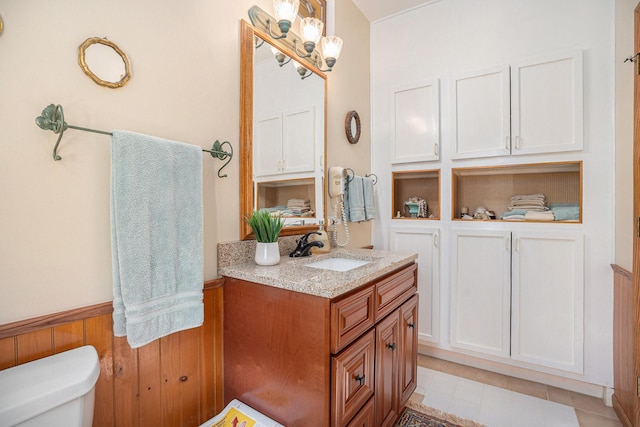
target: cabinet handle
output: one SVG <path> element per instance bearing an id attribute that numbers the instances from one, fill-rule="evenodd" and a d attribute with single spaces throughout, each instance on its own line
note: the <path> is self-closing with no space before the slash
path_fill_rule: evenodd
<path id="1" fill-rule="evenodd" d="M 394 343 L 388 343 L 387 346 L 387 348 L 391 349 L 393 352 L 396 348 L 396 344 Z"/>
<path id="2" fill-rule="evenodd" d="M 506 136 L 505 141 L 506 142 L 505 145 L 505 149 L 508 150 L 510 149 L 510 136 Z"/>
<path id="3" fill-rule="evenodd" d="M 360 384 L 358 385 L 364 385 L 365 379 L 365 375 L 361 375 L 357 374 L 354 379 Z"/>
<path id="4" fill-rule="evenodd" d="M 407 327 L 412 329 L 415 328 L 415 323 L 413 322 L 410 323 L 409 324 L 408 322 Z"/>
<path id="5" fill-rule="evenodd" d="M 438 152 L 439 148 L 437 143 L 434 143 L 434 155 L 437 156 L 438 156 L 439 153 Z"/>
<path id="6" fill-rule="evenodd" d="M 506 251 L 510 251 L 510 240 L 506 238 L 505 239 L 505 249 Z"/>
<path id="7" fill-rule="evenodd" d="M 438 237 L 437 233 L 434 233 L 433 236 L 433 245 L 434 247 L 438 247 Z"/>
<path id="8" fill-rule="evenodd" d="M 517 150 L 519 149 L 519 145 L 520 139 L 518 135 L 516 135 L 515 138 L 515 149 Z"/>
<path id="9" fill-rule="evenodd" d="M 516 238 L 515 243 L 515 248 L 514 248 L 516 252 L 519 252 L 519 238 Z"/>

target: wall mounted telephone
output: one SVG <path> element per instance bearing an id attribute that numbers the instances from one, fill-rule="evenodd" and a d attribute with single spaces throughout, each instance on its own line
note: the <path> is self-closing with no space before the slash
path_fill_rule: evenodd
<path id="1" fill-rule="evenodd" d="M 337 226 L 340 221 L 339 220 L 334 224 L 333 233 L 333 240 L 338 247 L 345 247 L 349 242 L 349 234 L 345 211 L 344 201 L 344 197 L 347 175 L 347 170 L 344 168 L 335 166 L 337 167 L 330 167 L 328 173 L 329 177 L 328 182 L 328 191 L 330 197 L 338 199 L 334 206 L 334 210 L 336 218 L 341 220 L 344 228 L 346 239 L 344 242 L 339 242 L 337 236 Z"/>

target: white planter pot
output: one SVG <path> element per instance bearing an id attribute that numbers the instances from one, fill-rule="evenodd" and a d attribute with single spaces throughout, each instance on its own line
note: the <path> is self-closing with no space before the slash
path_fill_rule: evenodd
<path id="1" fill-rule="evenodd" d="M 256 248 L 255 259 L 256 264 L 261 265 L 269 266 L 278 264 L 280 260 L 280 256 L 278 242 L 266 243 L 257 242 Z"/>

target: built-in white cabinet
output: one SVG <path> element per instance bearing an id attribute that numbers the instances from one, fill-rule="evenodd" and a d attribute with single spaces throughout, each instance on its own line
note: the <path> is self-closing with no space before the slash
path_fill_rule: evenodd
<path id="1" fill-rule="evenodd" d="M 459 349 L 576 373 L 583 372 L 583 357 L 584 239 L 582 233 L 575 232 L 515 231 L 480 229 L 452 229 L 451 284 L 451 346 Z"/>
<path id="2" fill-rule="evenodd" d="M 391 157 L 391 164 L 438 160 L 440 149 L 440 91 L 438 78 L 426 81 L 400 86 L 393 89 L 391 102 L 392 108 L 392 116 L 390 120 L 393 127 L 393 137 Z"/>
<path id="3" fill-rule="evenodd" d="M 390 247 L 392 251 L 418 253 L 418 287 L 417 291 L 419 295 L 418 326 L 418 338 L 422 341 L 439 343 L 440 317 L 440 233 L 438 228 L 426 227 L 413 227 L 391 226 Z"/>
<path id="4" fill-rule="evenodd" d="M 583 98 L 582 53 L 579 49 L 512 62 L 510 65 L 468 72 L 453 77 L 451 90 L 452 98 L 453 140 L 452 159 L 545 153 L 578 150 L 583 149 Z"/>
<path id="5" fill-rule="evenodd" d="M 305 107 L 266 115 L 256 119 L 254 133 L 254 175 L 257 177 L 282 174 L 313 173 L 315 169 L 316 147 L 316 132 L 314 107 Z"/>

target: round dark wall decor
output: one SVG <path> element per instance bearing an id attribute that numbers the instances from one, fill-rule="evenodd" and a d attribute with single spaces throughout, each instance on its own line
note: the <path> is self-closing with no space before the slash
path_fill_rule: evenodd
<path id="1" fill-rule="evenodd" d="M 352 144 L 356 144 L 359 140 L 361 132 L 361 124 L 359 114 L 354 110 L 347 112 L 345 123 L 345 131 L 348 141 Z"/>

